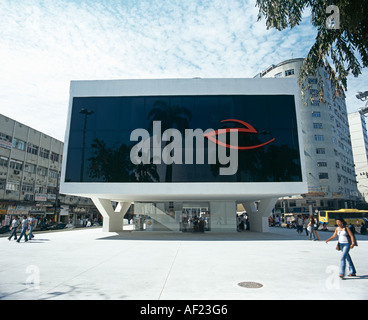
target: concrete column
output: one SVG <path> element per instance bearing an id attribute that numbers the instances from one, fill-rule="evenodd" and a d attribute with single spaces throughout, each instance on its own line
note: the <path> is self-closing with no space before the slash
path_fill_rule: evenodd
<path id="1" fill-rule="evenodd" d="M 218 232 L 236 232 L 236 201 L 211 201 L 210 204 L 211 229 L 211 231 Z"/>
<path id="2" fill-rule="evenodd" d="M 113 208 L 110 200 L 106 199 L 96 198 L 90 198 L 103 217 L 103 232 L 119 232 L 123 230 L 123 220 L 124 216 L 132 203 L 130 202 L 119 202 L 115 210 Z"/>
<path id="3" fill-rule="evenodd" d="M 271 198 L 267 199 L 263 199 L 259 201 L 258 210 L 254 201 L 244 202 L 243 205 L 249 216 L 250 230 L 257 232 L 269 232 L 268 218 L 271 214 L 272 210 L 277 202 L 277 198 Z"/>

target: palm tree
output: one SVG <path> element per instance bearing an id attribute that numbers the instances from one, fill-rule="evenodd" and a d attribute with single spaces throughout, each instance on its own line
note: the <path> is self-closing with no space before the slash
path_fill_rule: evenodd
<path id="1" fill-rule="evenodd" d="M 162 100 L 157 100 L 154 104 L 154 108 L 149 112 L 147 117 L 150 119 L 150 122 L 148 130 L 151 131 L 153 127 L 153 121 L 161 121 L 161 130 L 164 131 L 171 128 L 175 128 L 182 132 L 189 127 L 189 122 L 192 116 L 190 111 L 188 108 L 175 105 L 168 104 Z M 165 182 L 172 182 L 172 165 L 166 165 L 166 169 Z M 171 142 L 167 141 L 165 146 Z"/>
<path id="2" fill-rule="evenodd" d="M 157 171 L 156 165 L 152 163 L 148 164 L 145 164 L 141 163 L 136 166 L 135 173 L 138 182 L 148 182 L 159 181 L 160 179 L 159 175 Z"/>
<path id="3" fill-rule="evenodd" d="M 97 180 L 95 181 L 118 182 L 133 182 L 137 181 L 134 171 L 134 166 L 130 160 L 130 148 L 124 144 L 117 148 L 107 147 L 105 141 L 96 138 L 92 144 L 93 156 L 88 159 L 90 163 L 89 168 L 89 178 Z"/>

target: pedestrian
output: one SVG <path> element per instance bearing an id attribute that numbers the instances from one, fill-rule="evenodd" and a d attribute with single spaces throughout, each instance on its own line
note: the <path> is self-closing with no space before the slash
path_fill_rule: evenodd
<path id="1" fill-rule="evenodd" d="M 33 215 L 34 214 L 30 214 L 30 217 L 28 218 L 29 224 L 29 234 L 28 236 L 30 241 L 33 237 L 34 239 L 33 230 L 33 229 L 35 225 L 36 220 Z"/>
<path id="2" fill-rule="evenodd" d="M 313 218 L 314 222 L 313 227 L 315 234 L 317 242 L 318 241 L 320 240 L 319 237 L 318 229 L 319 225 L 319 221 L 318 220 L 317 215 L 314 215 Z"/>
<path id="3" fill-rule="evenodd" d="M 280 225 L 280 220 L 279 216 L 276 216 L 276 226 L 279 227 Z"/>
<path id="4" fill-rule="evenodd" d="M 16 241 L 19 243 L 23 235 L 24 235 L 25 239 L 25 242 L 29 241 L 28 240 L 27 232 L 28 228 L 29 222 L 26 215 L 25 216 L 24 214 L 23 219 L 21 223 L 21 233 L 19 239 Z"/>
<path id="5" fill-rule="evenodd" d="M 315 241 L 317 240 L 315 233 L 314 222 L 314 218 L 312 215 L 309 217 L 309 221 L 307 229 L 309 233 L 309 240 L 313 240 L 312 239 Z"/>
<path id="6" fill-rule="evenodd" d="M 237 228 L 237 232 L 241 232 L 241 225 L 242 221 L 240 215 L 236 214 L 236 220 Z"/>
<path id="7" fill-rule="evenodd" d="M 365 225 L 366 224 L 362 222 L 360 232 L 363 236 L 364 235 L 367 233 L 367 229 Z"/>
<path id="8" fill-rule="evenodd" d="M 330 238 L 326 240 L 326 243 L 338 236 L 338 243 L 336 249 L 342 251 L 342 254 L 340 262 L 340 270 L 339 277 L 343 279 L 345 275 L 346 261 L 348 262 L 349 273 L 348 276 L 356 276 L 356 270 L 350 255 L 349 252 L 353 247 L 357 245 L 355 237 L 349 228 L 347 227 L 346 222 L 341 218 L 337 218 L 336 222 L 338 226 L 335 230 L 334 234 Z"/>
<path id="9" fill-rule="evenodd" d="M 303 219 L 301 215 L 298 215 L 297 218 L 297 230 L 298 234 L 301 234 L 303 231 Z"/>
<path id="10" fill-rule="evenodd" d="M 10 227 L 11 233 L 9 237 L 8 238 L 9 242 L 14 235 L 14 240 L 17 240 L 17 236 L 16 232 L 20 224 L 20 222 L 18 218 L 18 216 L 14 216 Z"/>
<path id="11" fill-rule="evenodd" d="M 305 228 L 305 230 L 307 238 L 309 234 L 308 230 L 308 226 L 309 222 L 307 217 L 304 217 L 303 224 L 304 230 Z"/>

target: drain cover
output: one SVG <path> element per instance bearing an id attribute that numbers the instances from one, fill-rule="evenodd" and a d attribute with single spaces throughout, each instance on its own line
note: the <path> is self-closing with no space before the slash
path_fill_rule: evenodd
<path id="1" fill-rule="evenodd" d="M 241 282 L 237 284 L 240 286 L 246 288 L 259 288 L 263 287 L 263 285 L 259 283 L 255 282 Z"/>

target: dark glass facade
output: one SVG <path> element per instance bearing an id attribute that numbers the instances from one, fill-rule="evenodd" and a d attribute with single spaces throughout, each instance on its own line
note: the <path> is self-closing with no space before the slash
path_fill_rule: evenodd
<path id="1" fill-rule="evenodd" d="M 73 97 L 65 177 L 65 182 L 198 182 L 300 182 L 302 179 L 294 96 L 290 95 L 212 95 L 208 96 L 162 96 L 112 97 Z M 237 151 L 238 160 L 236 173 L 229 175 L 221 175 L 218 170 L 224 165 L 218 162 L 212 163 L 207 159 L 209 139 L 205 139 L 203 150 L 195 150 L 192 164 L 185 159 L 186 129 L 216 130 L 227 128 L 244 128 L 244 122 L 252 126 L 256 132 L 238 131 L 238 147 L 262 145 L 252 149 L 241 149 Z M 178 129 L 182 137 L 181 163 L 168 164 L 155 162 L 135 164 L 130 159 L 131 150 L 139 141 L 131 141 L 131 133 L 138 128 L 145 129 L 152 137 L 154 121 L 160 121 L 161 133 L 170 128 Z M 205 163 L 196 163 L 196 152 L 203 152 Z M 161 150 L 171 141 L 161 141 Z M 221 122 L 227 119 L 234 119 L 238 121 Z M 225 148 L 217 144 L 216 148 Z"/>

